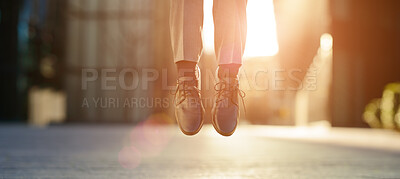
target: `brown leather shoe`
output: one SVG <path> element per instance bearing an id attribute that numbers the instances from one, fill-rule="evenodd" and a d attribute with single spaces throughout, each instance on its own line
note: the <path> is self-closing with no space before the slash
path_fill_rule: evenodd
<path id="1" fill-rule="evenodd" d="M 244 97 L 243 92 L 239 88 L 239 83 L 238 78 L 225 78 L 219 79 L 220 81 L 215 85 L 215 89 L 217 93 L 216 96 L 214 105 L 212 111 L 212 123 L 214 127 L 218 133 L 224 136 L 231 136 L 235 131 L 238 123 L 239 113 L 239 97 Z"/>
<path id="2" fill-rule="evenodd" d="M 177 89 L 175 93 L 175 102 L 176 106 L 175 111 L 175 116 L 178 124 L 182 132 L 187 135 L 193 135 L 197 134 L 200 130 L 203 124 L 203 120 L 204 108 L 202 104 L 199 86 L 199 77 L 194 78 L 192 77 L 180 77 L 177 81 Z"/>

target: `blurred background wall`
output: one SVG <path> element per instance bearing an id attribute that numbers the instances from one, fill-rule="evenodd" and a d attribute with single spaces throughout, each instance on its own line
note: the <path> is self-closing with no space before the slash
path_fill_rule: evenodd
<path id="1" fill-rule="evenodd" d="M 386 84 L 400 81 L 400 12 L 399 14 L 400 1 L 392 0 L 377 1 L 375 0 L 333 0 L 331 3 L 332 25 L 331 25 L 334 38 L 332 107 L 332 122 L 334 126 L 360 127 L 366 125 L 362 120 L 362 114 L 366 104 L 373 98 L 377 98 L 382 96 L 382 92 Z"/>
<path id="2" fill-rule="evenodd" d="M 1 63 L 0 68 L 2 83 L 1 93 L 0 112 L 3 121 L 26 121 L 29 109 L 28 92 L 33 86 L 48 87 L 60 91 L 63 87 L 63 64 L 65 48 L 64 32 L 65 24 L 63 7 L 65 6 L 65 1 L 45 1 L 47 0 L 27 1 L 17 0 L 15 1 L 1 1 L 0 5 L 1 9 L 0 14 L 0 52 Z"/>
<path id="3" fill-rule="evenodd" d="M 157 62 L 153 60 L 152 53 L 152 42 L 154 23 L 152 15 L 153 6 L 152 1 L 122 1 L 78 0 L 76 1 L 68 1 L 66 17 L 68 26 L 67 31 L 67 46 L 66 67 L 67 71 L 66 75 L 66 89 L 68 97 L 68 108 L 69 120 L 106 121 L 126 121 L 139 118 L 143 115 L 149 114 L 148 109 L 137 109 L 125 110 L 121 108 L 112 107 L 99 108 L 92 105 L 86 108 L 82 108 L 81 103 L 84 98 L 92 99 L 97 98 L 106 102 L 106 98 L 122 98 L 132 96 L 142 97 L 149 96 L 153 93 L 154 87 L 150 88 L 146 91 L 141 91 L 139 87 L 136 91 L 116 90 L 103 90 L 101 86 L 101 79 L 88 84 L 87 90 L 81 90 L 82 69 L 93 69 L 99 72 L 103 69 L 116 69 L 116 71 L 108 73 L 113 77 L 118 77 L 117 73 L 124 68 L 131 68 L 140 69 L 146 67 L 153 67 Z"/>
<path id="4" fill-rule="evenodd" d="M 0 59 L 0 76 L 2 84 L 0 91 L 1 98 L 0 107 L 1 120 L 3 121 L 16 120 L 17 117 L 21 119 L 24 117 L 23 114 L 18 114 L 24 111 L 24 110 L 21 106 L 22 101 L 18 98 L 19 94 L 19 90 L 17 90 L 17 56 L 18 55 L 17 48 L 17 31 L 19 7 L 19 1 L 15 1 L 11 2 L 7 1 L 1 1 L 0 4 Z"/>

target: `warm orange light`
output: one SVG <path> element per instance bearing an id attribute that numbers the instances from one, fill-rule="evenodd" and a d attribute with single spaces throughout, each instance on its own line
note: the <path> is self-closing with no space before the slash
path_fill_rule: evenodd
<path id="1" fill-rule="evenodd" d="M 247 42 L 244 57 L 270 56 L 274 56 L 278 53 L 279 49 L 277 38 L 276 25 L 273 2 L 272 0 L 248 0 L 247 13 L 248 25 L 247 38 Z"/>
<path id="2" fill-rule="evenodd" d="M 203 32 L 203 41 L 204 51 L 207 53 L 214 53 L 214 28 L 212 12 L 213 4 L 213 0 L 204 0 L 204 13 Z"/>
<path id="3" fill-rule="evenodd" d="M 328 52 L 332 50 L 333 44 L 333 38 L 331 34 L 327 33 L 326 33 L 322 35 L 320 39 L 320 46 L 323 51 L 327 51 Z"/>
<path id="4" fill-rule="evenodd" d="M 277 38 L 276 28 L 276 24 L 274 11 L 273 0 L 249 0 L 247 7 L 248 30 L 247 37 L 247 41 L 246 48 L 244 56 L 247 57 L 272 56 L 276 55 L 278 53 L 279 49 Z M 214 29 L 212 13 L 213 0 L 204 0 L 204 18 L 203 37 L 205 52 L 208 53 L 214 53 Z"/>

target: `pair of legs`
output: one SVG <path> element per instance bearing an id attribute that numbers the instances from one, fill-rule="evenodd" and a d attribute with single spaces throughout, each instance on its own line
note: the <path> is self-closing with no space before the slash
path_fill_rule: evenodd
<path id="1" fill-rule="evenodd" d="M 247 0 L 214 0 L 213 11 L 215 31 L 215 52 L 219 64 L 242 64 L 242 57 L 244 52 L 247 32 L 247 25 L 246 12 Z M 203 16 L 203 0 L 171 0 L 170 26 L 172 46 L 175 63 L 182 61 L 198 62 L 203 51 L 202 38 Z"/>
<path id="2" fill-rule="evenodd" d="M 202 109 L 201 100 L 197 103 L 189 104 L 189 99 L 196 101 L 199 96 L 198 76 L 196 76 L 197 64 L 201 56 L 203 49 L 202 37 L 203 17 L 203 0 L 171 0 L 170 27 L 171 39 L 174 61 L 177 65 L 179 74 L 177 91 L 178 101 L 176 112 L 177 119 L 182 131 L 186 134 L 191 135 L 195 134 L 200 130 L 202 123 Z M 217 90 L 219 98 L 213 109 L 213 123 L 219 133 L 223 135 L 231 135 L 235 130 L 237 123 L 237 115 L 223 114 L 226 113 L 234 113 L 238 112 L 238 107 L 236 98 L 238 91 L 238 83 L 237 76 L 238 70 L 241 65 L 246 42 L 247 26 L 246 12 L 247 0 L 214 0 L 213 8 L 213 12 L 215 31 L 214 37 L 215 51 L 219 66 L 218 76 L 220 79 L 221 88 Z M 227 103 L 223 105 L 217 103 L 222 101 Z M 221 109 L 222 105 L 227 109 Z"/>

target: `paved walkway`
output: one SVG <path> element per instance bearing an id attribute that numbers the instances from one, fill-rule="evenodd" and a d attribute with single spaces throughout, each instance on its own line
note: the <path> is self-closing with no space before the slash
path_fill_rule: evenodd
<path id="1" fill-rule="evenodd" d="M 109 126 L 67 125 L 57 126 L 41 129 L 24 126 L 0 126 L 0 178 L 154 178 L 400 178 L 400 152 L 394 143 L 399 141 L 399 135 L 393 133 L 371 132 L 367 130 L 343 130 L 335 129 L 329 132 L 324 130 L 283 128 L 260 126 L 240 126 L 237 133 L 233 136 L 228 138 L 217 135 L 211 126 L 205 126 L 198 136 L 192 137 L 183 136 L 176 126 L 166 127 L 156 127 L 152 125 L 143 124 L 136 127 L 126 126 Z M 381 141 L 386 142 L 387 148 Z"/>

